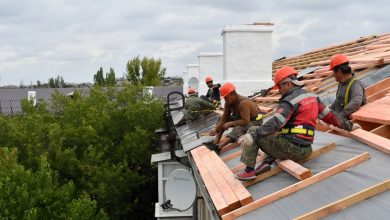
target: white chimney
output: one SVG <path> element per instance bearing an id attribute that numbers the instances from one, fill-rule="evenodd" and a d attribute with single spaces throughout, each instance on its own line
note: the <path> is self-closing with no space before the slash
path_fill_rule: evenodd
<path id="1" fill-rule="evenodd" d="M 186 95 L 187 95 L 188 85 L 188 76 L 187 71 L 183 71 L 182 75 L 183 81 L 183 94 Z"/>
<path id="2" fill-rule="evenodd" d="M 188 81 L 188 86 L 193 88 L 197 90 L 198 90 L 199 86 L 199 65 L 197 64 L 188 64 L 187 67 Z"/>
<path id="3" fill-rule="evenodd" d="M 201 53 L 198 55 L 199 65 L 199 81 L 200 79 L 199 85 L 200 83 L 199 90 L 199 95 L 206 95 L 208 90 L 208 88 L 205 82 L 205 78 L 208 76 L 212 76 L 214 84 L 215 83 L 221 83 L 222 85 L 223 77 L 223 54 L 221 53 Z"/>
<path id="4" fill-rule="evenodd" d="M 36 105 L 36 91 L 28 91 L 28 94 L 27 99 L 30 101 L 32 101 L 34 106 Z"/>
<path id="5" fill-rule="evenodd" d="M 222 33 L 223 37 L 224 72 L 223 75 L 224 82 L 232 82 L 237 88 L 237 93 L 244 95 L 250 95 L 257 91 L 271 87 L 273 85 L 272 76 L 272 58 L 271 49 L 273 24 L 269 23 L 256 23 L 251 25 L 229 25 L 225 27 Z"/>

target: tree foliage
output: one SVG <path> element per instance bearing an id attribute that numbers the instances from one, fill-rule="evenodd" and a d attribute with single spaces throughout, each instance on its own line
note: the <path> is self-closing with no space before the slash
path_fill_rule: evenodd
<path id="1" fill-rule="evenodd" d="M 106 77 L 104 79 L 103 73 L 103 69 L 104 68 L 100 67 L 96 74 L 94 76 L 94 84 L 101 87 L 105 87 L 116 86 L 116 81 L 115 72 L 113 68 L 111 67 L 109 72 L 106 73 Z"/>
<path id="2" fill-rule="evenodd" d="M 161 59 L 158 59 L 145 57 L 141 60 L 138 56 L 128 61 L 126 66 L 127 74 L 127 79 L 133 84 L 142 84 L 148 86 L 155 86 L 160 85 L 161 81 L 165 75 L 166 69 L 161 66 L 162 64 Z"/>
<path id="3" fill-rule="evenodd" d="M 154 215 L 154 204 L 157 193 L 155 170 L 149 163 L 155 141 L 154 130 L 162 125 L 162 119 L 163 107 L 160 101 L 153 99 L 144 87 L 132 85 L 128 85 L 119 91 L 114 88 L 103 89 L 99 87 L 91 89 L 88 97 L 84 97 L 76 92 L 72 100 L 56 92 L 53 96 L 50 106 L 39 103 L 35 106 L 26 100 L 22 103 L 24 111 L 24 116 L 0 117 L 0 146 L 4 155 L 8 155 L 6 161 L 0 161 L 0 186 L 11 188 L 12 195 L 0 195 L 0 210 L 11 210 L 3 217 L 27 218 L 42 219 L 103 219 L 107 217 L 114 219 L 129 219 L 137 215 L 137 219 L 151 219 Z"/>

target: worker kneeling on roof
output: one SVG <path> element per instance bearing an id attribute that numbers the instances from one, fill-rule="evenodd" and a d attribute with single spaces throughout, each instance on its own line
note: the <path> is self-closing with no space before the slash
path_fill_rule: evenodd
<path id="1" fill-rule="evenodd" d="M 336 54 L 331 58 L 330 63 L 330 67 L 329 69 L 333 71 L 334 78 L 339 83 L 334 103 L 329 108 L 336 114 L 338 118 L 341 122 L 341 128 L 350 131 L 360 127 L 358 124 L 354 124 L 350 121 L 352 113 L 356 112 L 362 105 L 366 104 L 366 99 L 364 87 L 362 83 L 356 78 L 355 78 L 351 68 L 349 65 L 349 59 L 345 55 L 341 54 Z"/>
<path id="2" fill-rule="evenodd" d="M 191 88 L 188 89 L 188 94 L 189 96 L 186 101 L 185 104 L 183 114 L 184 112 L 184 117 L 187 121 L 191 121 L 196 119 L 200 117 L 200 116 L 215 110 L 216 109 L 214 105 L 213 104 L 198 97 L 198 94 L 195 89 Z"/>
<path id="3" fill-rule="evenodd" d="M 226 83 L 220 88 L 221 95 L 225 100 L 224 111 L 222 116 L 220 120 L 217 124 L 215 129 L 213 133 L 217 135 L 213 142 L 203 143 L 205 145 L 211 150 L 214 150 L 218 153 L 224 146 L 237 140 L 241 136 L 246 133 L 249 127 L 254 126 L 258 126 L 262 124 L 262 115 L 257 105 L 252 101 L 246 97 L 239 95 L 236 91 L 235 86 L 231 83 Z M 224 132 L 230 128 L 234 128 L 232 130 L 223 141 L 220 142 L 222 136 Z"/>
<path id="4" fill-rule="evenodd" d="M 308 93 L 306 90 L 302 89 L 303 83 L 297 80 L 297 73 L 292 67 L 286 66 L 276 72 L 274 81 L 282 96 L 277 107 L 276 112 L 267 122 L 260 126 L 250 128 L 246 134 L 239 139 L 239 142 L 243 148 L 241 160 L 246 166 L 245 170 L 237 174 L 235 177 L 241 180 L 248 180 L 256 178 L 256 176 L 271 169 L 270 166 L 275 159 L 289 159 L 296 161 L 303 159 L 311 155 L 312 151 L 311 145 L 313 142 L 315 125 L 318 117 L 328 123 L 339 126 L 339 122 L 334 114 L 329 109 L 315 94 Z M 267 155 L 260 165 L 255 168 L 259 148 Z"/>
<path id="5" fill-rule="evenodd" d="M 214 106 L 219 107 L 220 105 L 220 90 L 221 84 L 218 83 L 216 84 L 213 83 L 213 79 L 211 76 L 207 76 L 205 79 L 205 83 L 206 83 L 209 89 L 208 90 L 206 96 L 210 101 L 211 102 L 212 102 Z"/>

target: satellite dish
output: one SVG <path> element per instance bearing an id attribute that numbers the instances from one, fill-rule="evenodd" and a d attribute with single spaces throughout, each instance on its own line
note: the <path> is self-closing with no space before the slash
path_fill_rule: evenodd
<path id="1" fill-rule="evenodd" d="M 195 181 L 193 177 L 190 172 L 184 169 L 177 169 L 172 172 L 168 178 L 165 188 L 165 192 L 166 198 L 170 208 L 180 211 L 185 211 L 192 207 L 194 203 L 196 196 L 196 188 Z"/>
<path id="2" fill-rule="evenodd" d="M 191 77 L 188 82 L 188 86 L 195 89 L 196 90 L 198 89 L 199 85 L 199 80 L 195 77 Z"/>

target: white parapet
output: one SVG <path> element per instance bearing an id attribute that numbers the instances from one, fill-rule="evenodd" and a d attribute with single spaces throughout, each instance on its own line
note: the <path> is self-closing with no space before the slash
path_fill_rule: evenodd
<path id="1" fill-rule="evenodd" d="M 199 65 L 197 64 L 188 64 L 187 67 L 188 80 L 187 82 L 188 86 L 193 88 L 197 90 L 199 89 Z"/>
<path id="2" fill-rule="evenodd" d="M 200 79 L 199 86 L 199 95 L 206 95 L 208 90 L 208 88 L 205 82 L 205 78 L 208 76 L 212 76 L 214 84 L 215 83 L 222 83 L 223 79 L 223 54 L 221 53 L 201 53 L 198 55 L 199 65 L 199 81 Z"/>
<path id="3" fill-rule="evenodd" d="M 186 95 L 187 95 L 188 85 L 188 76 L 187 71 L 183 71 L 182 75 L 183 83 L 183 94 Z"/>
<path id="4" fill-rule="evenodd" d="M 245 95 L 250 95 L 257 91 L 273 86 L 272 75 L 272 61 L 271 46 L 272 40 L 273 24 L 267 23 L 254 23 L 256 24 L 244 25 L 227 25 L 222 32 L 223 38 L 223 66 L 224 64 L 223 78 L 224 82 L 231 82 L 236 85 L 238 93 Z"/>

